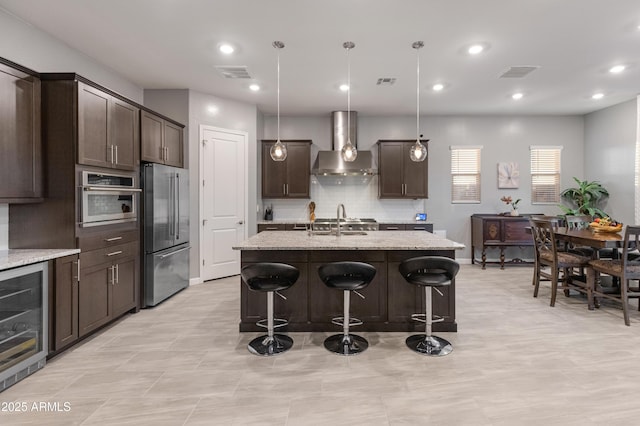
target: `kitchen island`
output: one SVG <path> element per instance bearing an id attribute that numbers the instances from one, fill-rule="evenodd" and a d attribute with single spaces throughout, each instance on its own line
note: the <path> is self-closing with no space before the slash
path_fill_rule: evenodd
<path id="1" fill-rule="evenodd" d="M 463 249 L 464 245 L 424 231 L 372 231 L 365 234 L 321 235 L 310 235 L 306 232 L 266 231 L 253 236 L 234 248 L 241 251 L 242 266 L 260 262 L 281 262 L 290 264 L 300 269 L 300 277 L 292 287 L 282 293 L 287 299 L 275 297 L 275 317 L 289 319 L 288 331 L 337 331 L 339 327 L 331 323 L 331 319 L 342 315 L 342 292 L 326 287 L 318 276 L 317 270 L 322 264 L 339 261 L 361 261 L 373 265 L 378 272 L 369 286 L 360 292 L 366 299 L 354 295 L 351 299 L 351 314 L 365 323 L 357 329 L 365 331 L 415 331 L 424 329 L 424 325 L 411 320 L 411 314 L 424 312 L 424 289 L 407 283 L 398 271 L 398 265 L 404 260 L 412 257 L 428 255 L 455 258 L 455 251 Z M 255 324 L 258 320 L 266 317 L 266 294 L 252 291 L 242 282 L 240 332 L 264 330 Z M 445 320 L 434 324 L 434 331 L 458 331 L 455 319 L 455 280 L 450 287 L 443 288 L 443 297 L 434 292 L 434 314 L 442 316 Z"/>

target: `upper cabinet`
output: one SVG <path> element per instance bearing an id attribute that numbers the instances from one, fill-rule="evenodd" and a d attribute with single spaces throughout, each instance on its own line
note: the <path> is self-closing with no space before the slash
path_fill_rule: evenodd
<path id="1" fill-rule="evenodd" d="M 379 198 L 409 198 L 413 199 L 428 198 L 428 158 L 421 162 L 415 162 L 410 159 L 410 150 L 415 141 L 380 140 L 378 143 L 379 160 L 378 158 L 379 180 Z"/>
<path id="2" fill-rule="evenodd" d="M 42 171 L 41 118 L 40 106 L 41 94 L 41 83 L 36 73 L 11 62 L 0 58 L 0 204 L 11 203 L 37 202 L 42 200 Z"/>
<path id="3" fill-rule="evenodd" d="M 78 164 L 129 170 L 135 170 L 139 163 L 138 157 L 139 149 L 139 109 L 133 105 L 85 83 L 78 82 L 77 92 L 78 102 Z"/>
<path id="4" fill-rule="evenodd" d="M 281 141 L 286 145 L 287 151 L 287 158 L 283 161 L 274 161 L 270 155 L 270 149 L 275 144 L 275 140 L 262 140 L 262 198 L 309 198 L 310 170 L 310 154 L 311 140 L 297 140 Z"/>
<path id="5" fill-rule="evenodd" d="M 183 148 L 183 127 L 164 119 L 158 115 L 145 111 L 141 111 L 141 160 L 145 161 L 164 164 L 177 167 L 184 167 Z"/>

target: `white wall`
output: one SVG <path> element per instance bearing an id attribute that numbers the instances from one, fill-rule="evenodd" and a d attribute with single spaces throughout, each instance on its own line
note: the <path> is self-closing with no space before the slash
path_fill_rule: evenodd
<path id="1" fill-rule="evenodd" d="M 530 201 L 530 145 L 562 145 L 564 149 L 562 157 L 562 188 L 569 186 L 573 176 L 583 176 L 583 135 L 584 121 L 582 116 L 426 116 L 420 118 L 425 140 L 429 138 L 429 200 L 377 200 L 377 178 L 371 179 L 368 184 L 345 181 L 340 185 L 325 183 L 320 177 L 311 187 L 312 200 L 317 204 L 317 216 L 334 216 L 337 202 L 344 202 L 349 216 L 367 216 L 382 220 L 396 219 L 409 220 L 419 211 L 426 210 L 429 221 L 434 223 L 434 228 L 447 230 L 447 237 L 469 246 L 457 257 L 470 259 L 470 215 L 474 213 L 496 213 L 510 210 L 499 199 L 504 195 L 521 198 L 520 209 L 522 213 L 560 214 L 560 209 L 554 205 L 532 205 Z M 450 204 L 450 149 L 451 145 L 482 145 L 482 204 Z M 358 150 L 373 150 L 377 160 L 376 141 L 380 139 L 415 139 L 415 117 L 359 116 L 358 121 Z M 331 129 L 329 114 L 322 117 L 281 117 L 281 139 L 313 139 L 312 163 L 319 149 L 331 149 Z M 521 174 L 520 189 L 497 190 L 497 162 L 518 162 Z M 277 219 L 305 219 L 308 200 L 264 200 L 273 205 Z M 265 139 L 275 138 L 277 127 L 276 116 L 265 117 Z"/>
<path id="2" fill-rule="evenodd" d="M 585 155 L 584 159 L 586 179 L 599 181 L 609 192 L 611 196 L 608 201 L 604 210 L 615 219 L 626 224 L 635 224 L 634 209 L 635 176 L 634 167 L 637 134 L 638 110 L 636 99 L 589 114 L 585 116 Z"/>
<path id="3" fill-rule="evenodd" d="M 0 56 L 11 61 L 39 72 L 74 72 L 142 104 L 143 94 L 142 88 L 120 75 L 103 63 L 69 47 L 61 41 L 29 24 L 0 9 Z"/>

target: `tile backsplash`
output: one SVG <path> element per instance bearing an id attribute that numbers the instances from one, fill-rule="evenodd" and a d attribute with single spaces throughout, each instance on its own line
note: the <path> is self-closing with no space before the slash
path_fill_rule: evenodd
<path id="1" fill-rule="evenodd" d="M 311 177 L 310 200 L 290 199 L 263 199 L 262 212 L 265 206 L 273 206 L 274 214 L 274 220 L 308 220 L 308 205 L 310 201 L 314 201 L 316 205 L 315 213 L 317 218 L 332 218 L 336 217 L 337 204 L 343 203 L 348 217 L 367 218 L 374 218 L 379 221 L 408 220 L 414 219 L 416 213 L 425 211 L 425 200 L 378 199 L 378 176 L 348 176 L 344 177 L 328 176 Z"/>

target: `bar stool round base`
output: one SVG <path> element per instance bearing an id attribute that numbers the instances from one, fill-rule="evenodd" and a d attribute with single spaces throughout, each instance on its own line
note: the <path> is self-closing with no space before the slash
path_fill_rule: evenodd
<path id="1" fill-rule="evenodd" d="M 288 336 L 280 334 L 275 334 L 271 340 L 267 334 L 253 339 L 248 345 L 248 350 L 255 355 L 266 356 L 273 356 L 288 351 L 293 345 L 293 340 Z"/>
<path id="2" fill-rule="evenodd" d="M 406 345 L 415 352 L 430 356 L 442 356 L 447 355 L 452 352 L 453 348 L 450 343 L 446 340 L 436 336 L 430 336 L 428 337 L 424 334 L 423 334 L 409 336 L 406 340 Z"/>
<path id="3" fill-rule="evenodd" d="M 368 348 L 368 341 L 361 336 L 350 334 L 346 336 L 343 334 L 336 334 L 325 339 L 324 344 L 325 348 L 331 352 L 341 355 L 346 355 L 346 356 L 359 354 Z"/>

